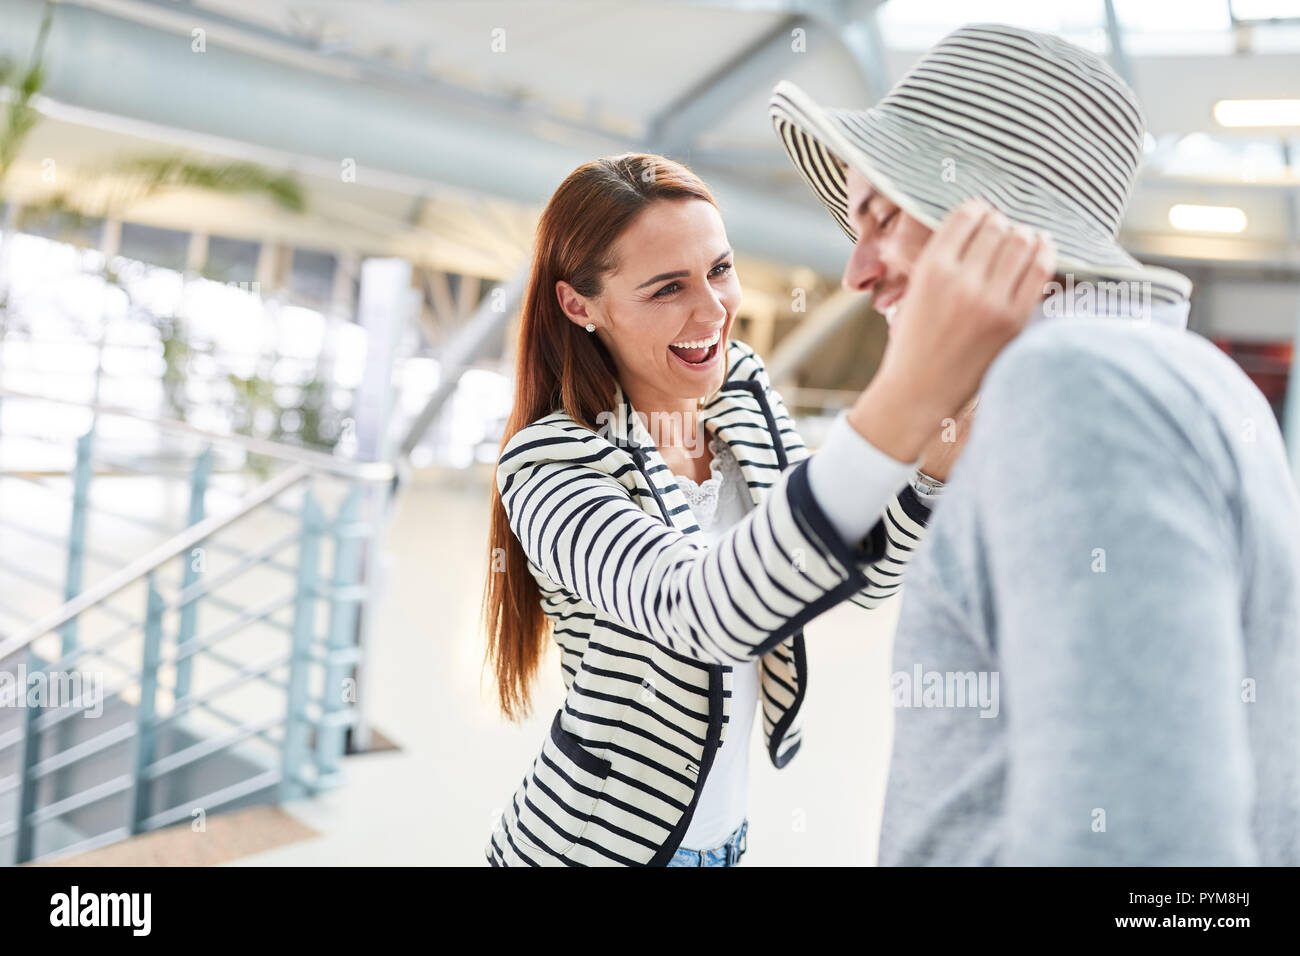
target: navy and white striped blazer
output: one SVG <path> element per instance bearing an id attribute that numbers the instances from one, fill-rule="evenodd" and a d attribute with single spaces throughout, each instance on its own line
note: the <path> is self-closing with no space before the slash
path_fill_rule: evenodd
<path id="1" fill-rule="evenodd" d="M 595 432 L 558 410 L 524 427 L 505 444 L 496 477 L 509 523 L 526 552 L 557 642 L 567 695 L 536 758 L 505 810 L 485 850 L 493 865 L 665 865 L 678 847 L 729 721 L 733 664 L 760 659 L 762 724 L 769 757 L 779 769 L 800 747 L 799 711 L 806 685 L 807 668 L 802 625 L 845 599 L 870 609 L 898 591 L 905 564 L 921 537 L 930 511 L 908 486 L 883 509 L 881 520 L 856 548 L 846 547 L 810 493 L 807 476 L 809 453 L 755 351 L 732 338 L 727 379 L 717 395 L 700 413 L 702 424 L 727 443 L 739 463 L 755 506 L 734 532 L 709 549 L 681 489 L 620 387 L 613 411 Z"/>

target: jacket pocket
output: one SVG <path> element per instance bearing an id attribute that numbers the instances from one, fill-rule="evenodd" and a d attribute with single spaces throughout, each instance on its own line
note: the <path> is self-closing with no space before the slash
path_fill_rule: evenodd
<path id="1" fill-rule="evenodd" d="M 542 748 L 525 782 L 517 813 L 519 836 L 534 847 L 559 855 L 565 853 L 577 843 L 588 823 L 599 800 L 612 764 L 588 750 L 579 740 L 562 727 L 562 708 L 556 714 Z"/>

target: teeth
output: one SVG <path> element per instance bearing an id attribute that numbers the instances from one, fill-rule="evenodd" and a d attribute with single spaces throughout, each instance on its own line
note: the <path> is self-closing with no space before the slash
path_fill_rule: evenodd
<path id="1" fill-rule="evenodd" d="M 711 337 L 706 339 L 671 343 L 671 346 L 685 348 L 702 348 L 710 346 L 719 341 L 720 337 L 720 330 L 715 330 Z"/>

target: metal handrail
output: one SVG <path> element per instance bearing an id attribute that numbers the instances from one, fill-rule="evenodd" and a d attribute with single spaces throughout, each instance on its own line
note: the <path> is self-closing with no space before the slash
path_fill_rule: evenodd
<path id="1" fill-rule="evenodd" d="M 80 558 L 89 549 L 70 551 L 67 589 L 76 596 L 0 644 L 0 661 L 27 651 L 43 672 L 54 665 L 36 657 L 36 641 L 64 632 L 60 665 L 97 658 L 125 675 L 92 697 L 86 693 L 52 710 L 29 711 L 17 728 L 0 735 L 0 751 L 22 744 L 19 772 L 0 780 L 0 796 L 18 791 L 15 820 L 0 822 L 0 839 L 16 835 L 14 860 L 48 859 L 148 831 L 190 813 L 194 798 L 170 807 L 187 785 L 177 776 L 168 786 L 171 796 L 151 793 L 148 784 L 250 743 L 270 745 L 280 766 L 222 786 L 196 801 L 208 811 L 275 786 L 279 802 L 339 785 L 346 728 L 359 725 L 357 711 L 312 698 L 306 668 L 323 666 L 326 686 L 343 678 L 339 668 L 357 660 L 358 648 L 347 643 L 350 615 L 371 588 L 357 580 L 357 543 L 368 524 L 358 519 L 364 488 L 353 488 L 336 516 L 327 518 L 313 493 L 312 478 L 321 472 L 386 492 L 395 470 L 388 463 L 359 463 L 239 436 L 217 435 L 188 425 L 98 405 L 66 401 L 0 388 L 0 396 L 55 402 L 109 415 L 118 415 L 209 440 L 192 474 L 189 526 L 80 594 Z M 194 580 L 189 567 L 168 601 L 159 588 L 163 567 L 201 543 L 209 547 L 224 529 L 263 509 L 299 515 L 300 529 L 259 545 L 250 553 L 226 547 L 241 558 L 215 575 Z M 279 473 L 243 494 L 228 513 L 203 518 L 203 502 L 214 439 L 290 461 Z M 41 855 L 35 830 L 43 825 L 127 793 L 128 823 Z M 147 614 L 89 646 L 77 647 L 75 627 L 89 609 L 118 612 L 110 599 L 139 582 L 148 583 Z M 251 569 L 269 566 L 297 577 L 293 591 L 245 609 L 215 593 Z M 290 634 L 289 648 L 248 664 L 215 648 L 257 622 L 268 623 Z M 140 688 L 134 718 L 83 740 L 68 722 L 107 697 L 126 699 L 130 688 Z M 282 713 L 252 720 L 221 711 L 222 695 L 252 682 L 265 683 L 285 696 Z M 68 772 L 103 757 L 134 740 L 132 770 L 68 794 Z M 85 535 L 76 517 L 88 508 L 94 424 L 78 441 L 73 483 L 74 517 L 68 545 Z M 200 602 L 224 605 L 238 614 L 201 634 L 193 633 L 197 621 L 184 619 Z M 201 656 L 232 672 L 196 693 L 190 689 L 189 670 Z M 105 653 L 143 628 L 141 658 L 119 662 Z M 332 578 L 320 581 L 320 541 L 326 534 L 334 540 Z M 177 751 L 158 756 L 162 733 L 196 738 Z M 330 604 L 328 634 L 317 635 L 314 602 L 325 598 Z M 164 637 L 163 613 L 183 612 L 175 640 Z M 302 484 L 301 509 L 290 510 L 279 505 L 284 493 Z M 301 542 L 296 568 L 276 556 L 296 538 Z M 266 764 L 251 750 L 241 758 L 241 774 Z M 210 735 L 207 720 L 189 721 L 209 714 L 226 727 Z M 275 614 L 292 605 L 293 624 L 275 622 Z M 158 672 L 174 667 L 176 679 L 166 687 Z M 55 732 L 59 742 L 52 753 L 39 745 Z M 288 679 L 274 676 L 287 666 Z"/>
<path id="2" fill-rule="evenodd" d="M 268 440 L 201 428 L 182 421 L 145 415 L 128 409 L 25 392 L 0 386 L 0 398 L 14 398 L 41 401 L 81 408 L 103 415 L 122 417 L 150 424 L 164 430 L 237 446 L 247 451 L 362 482 L 377 483 L 391 481 L 395 474 L 395 468 L 388 462 L 354 462 L 326 453 L 299 448 Z"/>
<path id="3" fill-rule="evenodd" d="M 270 567 L 293 574 L 295 569 L 274 560 L 271 556 L 284 549 L 298 539 L 298 532 L 295 530 L 254 551 L 246 552 L 243 557 L 229 568 L 214 576 L 202 581 L 196 581 L 177 590 L 175 594 L 175 602 L 169 605 L 171 609 L 179 610 L 201 597 L 210 596 L 218 588 L 237 578 L 252 567 Z"/>
<path id="4" fill-rule="evenodd" d="M 173 657 L 165 660 L 160 658 L 159 663 L 175 664 L 188 659 L 235 634 L 243 627 L 258 621 L 293 602 L 291 596 L 288 600 L 277 598 L 267 602 L 255 613 L 248 613 L 239 620 L 225 624 L 204 638 L 191 640 L 181 647 Z M 44 730 L 75 717 L 83 711 L 96 705 L 100 700 L 93 699 L 84 703 L 78 698 L 71 703 L 38 718 L 36 722 L 38 729 Z M 144 668 L 138 668 L 129 672 L 125 677 L 109 688 L 104 696 L 116 696 L 126 688 L 138 685 L 144 676 Z M 263 671 L 249 672 L 235 663 L 232 667 L 239 675 L 253 677 L 261 675 Z M 187 698 L 200 706 L 205 698 Z"/>
<path id="5" fill-rule="evenodd" d="M 37 621 L 18 636 L 0 644 L 0 659 L 10 655 L 75 618 L 83 612 L 107 599 L 215 533 L 244 517 L 262 504 L 308 477 L 312 470 L 307 464 L 297 464 L 273 477 L 248 493 L 231 513 L 208 518 L 186 528 L 168 541 L 163 543 Z"/>
<path id="6" fill-rule="evenodd" d="M 282 777 L 278 770 L 268 770 L 259 775 L 223 788 L 198 798 L 149 816 L 143 822 L 143 831 L 155 830 L 190 817 L 194 805 L 201 805 L 209 811 L 247 795 L 273 786 L 281 781 Z"/>
<path id="7" fill-rule="evenodd" d="M 267 658 L 256 664 L 242 668 L 234 675 L 210 688 L 204 696 L 188 696 L 176 702 L 171 712 L 164 716 L 157 717 L 153 723 L 154 728 L 163 726 L 172 721 L 176 720 L 198 707 L 213 699 L 221 697 L 231 689 L 239 686 L 250 678 L 287 665 L 291 662 L 292 655 L 286 653 Z"/>
<path id="8" fill-rule="evenodd" d="M 206 738 L 180 750 L 158 759 L 142 770 L 143 775 L 150 780 L 156 780 L 168 774 L 191 765 L 197 761 L 228 749 L 237 744 L 263 734 L 269 730 L 281 725 L 284 721 L 281 715 L 254 722 L 241 724 L 235 729 L 220 736 Z"/>

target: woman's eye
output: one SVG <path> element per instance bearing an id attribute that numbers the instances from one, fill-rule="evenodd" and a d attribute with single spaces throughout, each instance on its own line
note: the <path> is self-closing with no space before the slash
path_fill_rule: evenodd
<path id="1" fill-rule="evenodd" d="M 894 219 L 899 211 L 897 207 L 892 211 L 880 221 L 878 228 L 883 231 Z"/>
<path id="2" fill-rule="evenodd" d="M 651 295 L 652 298 L 661 298 L 669 296 L 681 289 L 679 283 L 675 281 L 666 285 Z M 716 265 L 710 272 L 710 276 L 714 276 L 726 274 L 732 267 L 730 261 Z"/>

